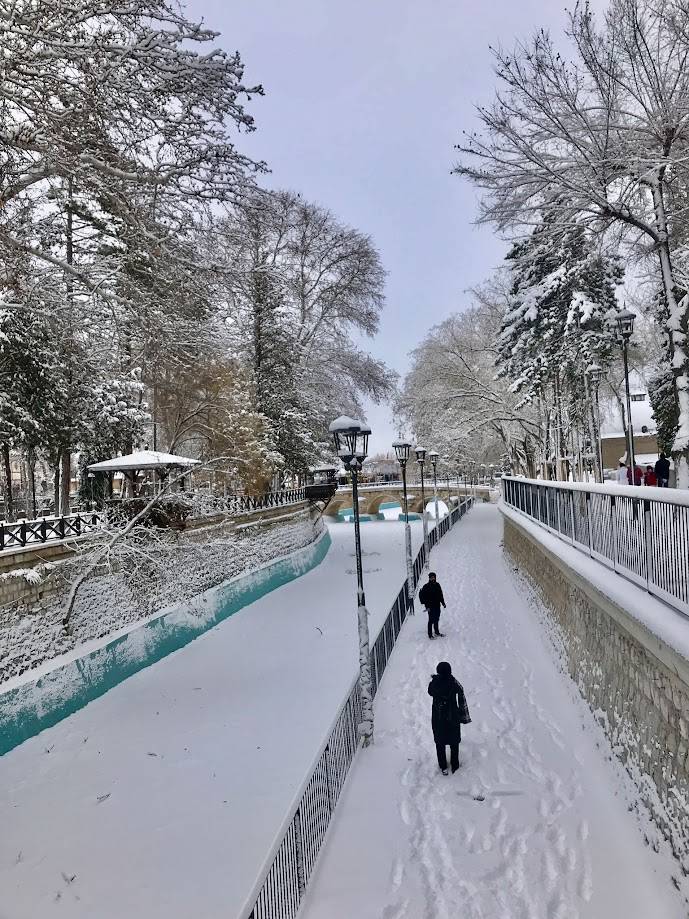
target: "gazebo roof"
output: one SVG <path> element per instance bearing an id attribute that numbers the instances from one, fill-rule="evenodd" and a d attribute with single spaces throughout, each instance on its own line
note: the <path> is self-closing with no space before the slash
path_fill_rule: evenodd
<path id="1" fill-rule="evenodd" d="M 144 451 L 136 451 L 130 454 L 92 464 L 87 467 L 89 471 L 98 472 L 104 472 L 131 471 L 149 469 L 185 468 L 197 465 L 200 461 L 192 458 L 156 451 L 146 450 Z"/>

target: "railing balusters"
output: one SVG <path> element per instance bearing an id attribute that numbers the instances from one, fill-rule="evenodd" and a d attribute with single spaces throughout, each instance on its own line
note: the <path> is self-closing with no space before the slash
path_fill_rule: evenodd
<path id="1" fill-rule="evenodd" d="M 649 497 L 636 487 L 627 494 L 619 489 L 603 488 L 599 485 L 585 486 L 580 483 L 529 481 L 504 477 L 502 492 L 504 502 L 562 538 L 566 542 L 612 568 L 615 572 L 664 600 L 685 614 L 689 616 L 689 506 L 683 493 Z M 584 500 L 576 499 L 575 492 L 584 492 Z M 558 520 L 554 520 L 556 509 Z"/>

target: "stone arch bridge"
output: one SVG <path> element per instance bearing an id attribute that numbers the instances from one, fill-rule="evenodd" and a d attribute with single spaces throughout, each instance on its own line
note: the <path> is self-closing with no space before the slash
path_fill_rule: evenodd
<path id="1" fill-rule="evenodd" d="M 397 502 L 403 507 L 403 489 L 400 483 L 385 483 L 380 485 L 366 486 L 359 486 L 359 507 L 362 514 L 374 515 L 380 512 L 381 505 L 391 502 Z M 330 500 L 324 512 L 329 516 L 337 516 L 339 511 L 352 507 L 352 487 L 339 487 Z M 420 513 L 423 509 L 423 504 L 420 485 L 408 485 L 409 513 Z M 457 500 L 457 487 L 451 485 L 449 496 L 446 483 L 438 482 L 438 499 L 448 504 L 455 504 Z M 477 499 L 490 500 L 490 490 L 487 486 L 475 487 L 474 493 Z M 426 483 L 425 488 L 426 504 L 433 499 L 433 488 Z M 461 495 L 466 494 L 462 483 L 459 490 Z M 470 485 L 467 494 L 473 494 Z"/>

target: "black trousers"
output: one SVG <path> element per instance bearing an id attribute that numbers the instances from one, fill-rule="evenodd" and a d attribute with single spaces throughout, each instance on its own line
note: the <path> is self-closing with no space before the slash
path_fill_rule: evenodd
<path id="1" fill-rule="evenodd" d="M 437 636 L 439 633 L 439 620 L 441 611 L 440 608 L 436 609 L 428 609 L 428 637 L 432 638 L 432 629 Z"/>
<path id="2" fill-rule="evenodd" d="M 446 746 L 445 744 L 436 743 L 436 748 L 439 767 L 442 769 L 447 769 Z M 449 744 L 451 757 L 451 766 L 453 770 L 457 769 L 459 765 L 458 758 L 459 742 Z"/>

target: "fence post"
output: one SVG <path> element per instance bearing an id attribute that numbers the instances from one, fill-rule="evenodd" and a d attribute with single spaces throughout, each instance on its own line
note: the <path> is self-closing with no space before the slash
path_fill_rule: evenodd
<path id="1" fill-rule="evenodd" d="M 0 524 L 0 550 L 3 550 L 5 547 L 5 528 L 4 524 Z"/>
<path id="2" fill-rule="evenodd" d="M 334 808 L 333 798 L 334 796 L 332 792 L 330 773 L 330 749 L 329 744 L 327 744 L 324 751 L 325 765 L 326 783 L 327 797 L 328 795 L 329 811 L 332 816 Z"/>
<path id="3" fill-rule="evenodd" d="M 617 528 L 616 499 L 614 495 L 610 495 L 611 505 L 611 523 L 613 542 L 613 567 L 616 572 L 618 565 L 618 551 Z"/>
<path id="4" fill-rule="evenodd" d="M 590 509 L 590 492 L 585 492 L 586 501 L 585 499 L 587 521 L 588 541 L 589 555 L 592 556 L 592 525 Z"/>
<path id="5" fill-rule="evenodd" d="M 573 491 L 569 491 L 570 518 L 571 526 L 571 540 L 573 546 L 575 542 L 575 521 Z"/>
<path id="6" fill-rule="evenodd" d="M 305 890 L 304 851 L 300 808 L 297 808 L 294 819 L 295 831 L 295 856 L 299 899 L 301 900 Z"/>
<path id="7" fill-rule="evenodd" d="M 563 533 L 562 532 L 561 523 L 561 510 L 560 491 L 559 486 L 555 491 L 556 498 L 557 516 L 557 529 L 559 534 Z"/>
<path id="8" fill-rule="evenodd" d="M 646 574 L 647 590 L 650 592 L 651 583 L 655 581 L 653 566 L 653 555 L 651 519 L 651 504 L 649 499 L 643 499 L 644 511 L 644 532 L 646 563 Z"/>

